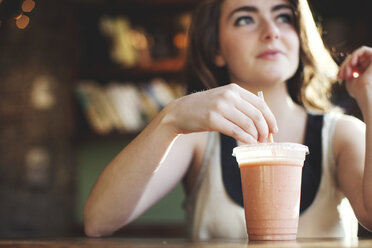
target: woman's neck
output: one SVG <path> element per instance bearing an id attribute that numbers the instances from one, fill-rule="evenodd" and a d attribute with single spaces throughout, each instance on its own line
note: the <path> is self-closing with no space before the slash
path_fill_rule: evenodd
<path id="1" fill-rule="evenodd" d="M 288 92 L 285 83 L 281 84 L 276 84 L 276 87 L 264 88 L 249 88 L 248 90 L 255 94 L 259 91 L 262 91 L 264 96 L 264 100 L 274 115 L 276 119 L 279 129 L 279 133 L 273 135 L 276 142 L 291 142 L 302 143 L 304 138 L 305 127 L 306 119 L 307 114 L 305 109 L 293 101 Z"/>
<path id="2" fill-rule="evenodd" d="M 278 83 L 280 84 L 275 84 L 277 85 L 273 87 L 255 88 L 248 88 L 246 89 L 253 93 L 257 94 L 258 91 L 262 91 L 264 96 L 264 100 L 271 110 L 276 117 L 277 118 L 286 117 L 287 114 L 291 114 L 294 110 L 298 110 L 301 107 L 293 102 L 287 90 L 286 85 L 285 83 Z"/>
<path id="3" fill-rule="evenodd" d="M 264 100 L 271 110 L 276 117 L 277 118 L 284 117 L 288 114 L 290 114 L 299 107 L 299 106 L 294 103 L 290 96 L 285 87 L 279 88 L 279 87 L 275 89 L 263 89 Z"/>

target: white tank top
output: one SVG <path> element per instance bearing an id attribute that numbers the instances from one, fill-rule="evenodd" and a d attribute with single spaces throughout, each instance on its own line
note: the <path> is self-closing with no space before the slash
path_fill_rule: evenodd
<path id="1" fill-rule="evenodd" d="M 206 152 L 197 183 L 192 192 L 186 201 L 187 222 L 189 237 L 199 239 L 222 238 L 248 238 L 245 224 L 244 209 L 230 198 L 224 187 L 222 179 L 220 148 L 220 140 L 218 132 L 209 133 Z M 330 112 L 325 115 L 322 130 L 322 168 L 321 179 L 318 191 L 312 204 L 300 215 L 297 238 L 305 237 L 308 238 L 323 237 L 336 238 L 342 237 L 347 238 L 357 237 L 357 233 L 358 223 L 348 201 L 340 190 L 337 184 L 335 162 L 332 149 L 334 132 L 336 123 L 341 114 L 337 112 Z"/>

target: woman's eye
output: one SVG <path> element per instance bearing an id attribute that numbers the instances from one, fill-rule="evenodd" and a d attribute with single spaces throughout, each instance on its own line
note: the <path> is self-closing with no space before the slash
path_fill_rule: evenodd
<path id="1" fill-rule="evenodd" d="M 234 25 L 237 26 L 241 26 L 253 23 L 253 18 L 249 16 L 241 16 L 243 17 L 239 17 L 235 22 Z"/>
<path id="2" fill-rule="evenodd" d="M 293 19 L 291 15 L 289 14 L 283 14 L 279 15 L 277 19 L 282 23 L 287 23 L 291 24 L 293 23 Z"/>

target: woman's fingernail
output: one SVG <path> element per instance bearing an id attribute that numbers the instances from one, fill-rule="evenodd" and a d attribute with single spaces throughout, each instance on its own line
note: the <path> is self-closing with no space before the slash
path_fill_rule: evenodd
<path id="1" fill-rule="evenodd" d="M 273 131 L 275 132 L 273 133 L 277 133 L 279 131 L 278 127 L 275 127 Z"/>

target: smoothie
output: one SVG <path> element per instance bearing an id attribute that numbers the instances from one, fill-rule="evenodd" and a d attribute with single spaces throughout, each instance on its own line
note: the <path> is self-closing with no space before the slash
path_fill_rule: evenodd
<path id="1" fill-rule="evenodd" d="M 291 240 L 296 239 L 298 225 L 302 170 L 305 155 L 309 152 L 307 147 L 299 144 L 289 143 L 266 143 L 264 144 L 250 145 L 234 148 L 233 155 L 236 156 L 241 172 L 242 186 L 246 223 L 248 235 L 250 240 Z"/>

